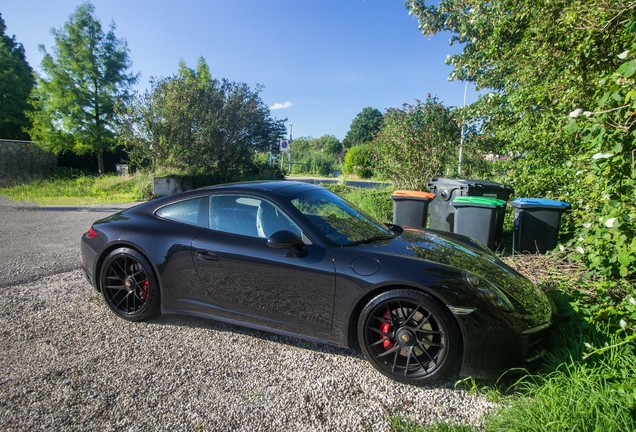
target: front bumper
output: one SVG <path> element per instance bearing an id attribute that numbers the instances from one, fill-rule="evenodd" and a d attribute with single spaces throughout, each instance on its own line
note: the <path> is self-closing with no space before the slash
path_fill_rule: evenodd
<path id="1" fill-rule="evenodd" d="M 549 339 L 551 322 L 546 322 L 534 327 L 526 329 L 520 332 L 507 328 L 500 323 L 488 322 L 480 319 L 478 311 L 472 314 L 457 316 L 462 329 L 464 345 L 461 372 L 461 376 L 471 376 L 475 378 L 496 379 L 506 372 L 512 369 L 519 369 L 532 370 L 539 364 L 545 354 Z"/>

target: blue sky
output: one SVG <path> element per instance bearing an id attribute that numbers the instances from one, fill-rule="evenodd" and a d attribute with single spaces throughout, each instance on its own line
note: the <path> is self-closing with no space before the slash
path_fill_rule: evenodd
<path id="1" fill-rule="evenodd" d="M 272 116 L 293 122 L 293 137 L 331 134 L 343 140 L 353 119 L 364 107 L 371 106 L 382 110 L 425 99 L 427 94 L 436 95 L 447 106 L 457 106 L 463 103 L 465 83 L 447 81 L 451 68 L 444 63 L 446 56 L 460 50 L 448 44 L 450 35 L 437 35 L 430 39 L 419 33 L 416 19 L 408 15 L 402 0 L 201 0 L 163 1 L 159 0 L 94 0 L 96 15 L 105 30 L 112 20 L 116 23 L 116 36 L 127 40 L 134 71 L 140 73 L 139 90 L 147 88 L 149 77 L 165 77 L 176 73 L 180 59 L 193 69 L 200 55 L 205 58 L 213 75 L 248 84 L 253 89 L 257 83 L 265 86 L 260 96 L 272 109 Z M 50 53 L 53 43 L 50 28 L 61 28 L 81 1 L 53 0 L 11 0 L 3 4 L 0 10 L 7 26 L 8 35 L 13 35 L 25 46 L 28 62 L 40 73 L 41 56 L 37 45 L 44 44 Z M 469 84 L 467 102 L 473 102 L 477 96 Z"/>

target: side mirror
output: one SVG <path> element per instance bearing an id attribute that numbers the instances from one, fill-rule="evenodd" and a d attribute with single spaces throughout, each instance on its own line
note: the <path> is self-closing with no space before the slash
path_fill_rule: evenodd
<path id="1" fill-rule="evenodd" d="M 302 239 L 297 235 L 287 230 L 279 231 L 271 235 L 268 240 L 268 246 L 277 249 L 289 249 L 292 256 L 303 257 L 307 255 L 307 251 L 306 246 Z"/>

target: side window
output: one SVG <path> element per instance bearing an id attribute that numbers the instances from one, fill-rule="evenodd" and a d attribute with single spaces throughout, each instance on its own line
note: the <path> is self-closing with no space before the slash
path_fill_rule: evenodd
<path id="1" fill-rule="evenodd" d="M 284 230 L 290 231 L 296 234 L 300 237 L 302 233 L 299 227 L 293 222 L 289 218 L 283 211 L 276 206 L 266 201 L 261 201 L 257 214 L 257 229 L 260 237 L 268 238 L 276 232 Z"/>
<path id="2" fill-rule="evenodd" d="M 209 219 L 209 227 L 214 230 L 253 237 L 268 238 L 273 233 L 282 230 L 289 230 L 301 236 L 301 230 L 276 206 L 265 200 L 249 196 L 229 195 L 210 196 Z"/>
<path id="3" fill-rule="evenodd" d="M 197 198 L 176 203 L 163 207 L 156 212 L 157 216 L 170 220 L 196 226 L 207 228 L 207 209 L 205 205 L 202 205 L 204 201 L 204 198 Z"/>

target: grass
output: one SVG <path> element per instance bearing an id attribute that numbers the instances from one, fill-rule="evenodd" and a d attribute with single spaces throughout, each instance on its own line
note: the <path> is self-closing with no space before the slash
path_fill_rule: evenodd
<path id="1" fill-rule="evenodd" d="M 0 194 L 10 198 L 17 202 L 23 201 L 36 203 L 40 205 L 82 205 L 103 204 L 141 201 L 149 199 L 152 194 L 152 176 L 141 174 L 119 177 L 115 175 L 94 176 L 81 171 L 74 171 L 63 168 L 59 168 L 48 180 L 37 180 L 29 184 L 21 184 L 6 188 L 0 188 Z"/>

